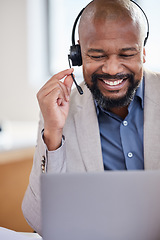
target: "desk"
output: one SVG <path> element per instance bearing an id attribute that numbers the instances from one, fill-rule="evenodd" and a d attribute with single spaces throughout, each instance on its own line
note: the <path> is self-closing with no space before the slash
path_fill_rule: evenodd
<path id="1" fill-rule="evenodd" d="M 36 233 L 26 233 L 22 232 L 21 234 L 22 234 L 32 239 L 32 238 L 37 239 L 41 239 L 42 240 L 42 237 Z"/>
<path id="2" fill-rule="evenodd" d="M 6 228 L 0 227 L 0 239 L 3 240 L 14 240 L 12 239 L 17 240 L 35 240 L 40 239 L 38 240 L 43 240 L 41 236 L 36 233 L 32 233 L 18 232 L 11 230 Z"/>
<path id="3" fill-rule="evenodd" d="M 24 219 L 21 209 L 22 200 L 27 187 L 29 181 L 29 177 L 32 165 L 34 152 L 34 147 L 28 147 L 28 148 L 6 151 L 1 151 L 0 154 L 0 191 L 1 189 L 0 198 L 0 226 L 17 231 L 24 232 L 34 232 Z"/>

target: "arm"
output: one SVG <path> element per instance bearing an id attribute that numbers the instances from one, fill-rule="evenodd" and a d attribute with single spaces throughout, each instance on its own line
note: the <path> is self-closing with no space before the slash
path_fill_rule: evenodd
<path id="1" fill-rule="evenodd" d="M 47 172 L 66 172 L 65 149 L 65 141 L 61 147 L 62 137 L 62 133 L 65 122 L 68 114 L 69 104 L 69 97 L 71 89 L 72 84 L 72 80 L 69 74 L 74 70 L 66 70 L 52 77 L 42 88 L 37 95 L 39 103 L 43 117 L 41 116 L 39 124 L 37 144 L 33 162 L 33 165 L 31 173 L 28 187 L 23 200 L 22 206 L 22 210 L 25 217 L 27 221 L 35 231 L 41 234 L 41 207 L 40 184 L 41 166 L 42 160 L 45 160 L 47 165 Z M 66 76 L 64 83 L 58 81 L 62 78 Z"/>
<path id="2" fill-rule="evenodd" d="M 37 95 L 38 100 L 41 111 L 43 116 L 44 122 L 44 141 L 46 144 L 49 151 L 52 151 L 58 149 L 61 144 L 62 138 L 63 127 L 64 127 L 68 114 L 69 108 L 69 101 L 73 80 L 71 76 L 73 69 L 70 69 L 63 71 L 55 75 L 41 88 Z M 60 81 L 64 78 L 65 78 L 63 83 Z"/>

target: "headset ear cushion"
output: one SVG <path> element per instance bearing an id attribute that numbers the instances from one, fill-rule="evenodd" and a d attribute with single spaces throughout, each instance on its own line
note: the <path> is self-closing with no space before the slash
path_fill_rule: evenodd
<path id="1" fill-rule="evenodd" d="M 81 52 L 80 45 L 78 44 L 74 45 L 73 44 L 70 48 L 70 52 L 69 59 L 71 59 L 72 62 L 72 66 L 80 66 L 82 65 L 82 61 Z"/>

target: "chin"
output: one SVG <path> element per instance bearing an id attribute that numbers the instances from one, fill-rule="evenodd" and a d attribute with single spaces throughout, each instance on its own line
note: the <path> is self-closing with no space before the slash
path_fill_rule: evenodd
<path id="1" fill-rule="evenodd" d="M 92 94 L 95 101 L 97 102 L 98 106 L 104 109 L 108 109 L 117 108 L 128 106 L 133 99 L 140 82 L 141 81 L 134 82 L 133 80 L 132 82 L 126 91 L 126 93 L 121 96 L 116 96 L 115 97 L 112 95 L 112 91 L 110 91 L 110 92 L 112 96 L 108 96 L 103 94 L 103 92 L 101 92 L 96 83 L 89 85 L 86 83 L 87 86 L 90 90 Z M 114 90 L 115 95 L 117 95 L 118 95 L 119 90 L 118 92 L 117 90 L 117 94 L 116 94 Z"/>

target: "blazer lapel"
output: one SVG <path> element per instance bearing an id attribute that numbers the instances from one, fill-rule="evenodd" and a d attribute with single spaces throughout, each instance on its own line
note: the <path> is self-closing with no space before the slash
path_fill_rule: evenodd
<path id="1" fill-rule="evenodd" d="M 83 93 L 86 94 L 85 98 L 85 102 L 80 102 L 82 103 L 78 106 L 79 110 L 74 116 L 75 120 L 76 129 L 77 137 L 80 149 L 81 149 L 82 157 L 85 166 L 87 171 L 102 171 L 104 170 L 102 157 L 101 144 L 100 139 L 98 122 L 95 107 L 92 96 L 89 91 L 88 89 Z"/>
<path id="2" fill-rule="evenodd" d="M 160 99 L 159 89 L 160 87 L 160 76 L 157 75 L 150 72 L 145 72 L 145 88 L 144 109 L 144 163 L 145 169 L 160 169 L 160 105 L 159 107 Z"/>

